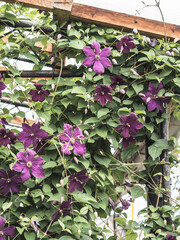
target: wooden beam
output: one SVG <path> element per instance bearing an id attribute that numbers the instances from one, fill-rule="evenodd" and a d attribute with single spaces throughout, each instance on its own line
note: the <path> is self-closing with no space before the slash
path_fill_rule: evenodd
<path id="1" fill-rule="evenodd" d="M 18 125 L 22 125 L 20 124 L 24 123 L 24 119 L 19 117 L 16 117 L 10 121 L 10 123 L 17 124 Z M 29 125 L 31 125 L 36 122 L 32 120 L 30 120 L 25 121 L 31 124 Z"/>
<path id="2" fill-rule="evenodd" d="M 144 34 L 151 37 L 155 37 L 160 38 L 164 37 L 164 27 L 163 22 L 153 20 L 135 16 L 103 9 L 85 5 L 81 4 L 73 3 L 71 12 L 70 17 L 70 19 L 75 20 L 79 20 L 91 23 L 97 24 L 102 26 L 111 27 L 122 30 L 128 31 L 132 31 L 132 29 L 136 28 L 141 33 L 139 34 Z M 166 25 L 167 37 L 174 38 L 179 38 L 180 40 L 180 26 L 172 24 L 166 23 Z"/>
<path id="3" fill-rule="evenodd" d="M 24 4 L 25 6 L 29 7 L 33 7 L 44 10 L 51 11 L 53 10 L 54 0 L 3 0 L 4 2 L 13 3 L 19 2 Z"/>

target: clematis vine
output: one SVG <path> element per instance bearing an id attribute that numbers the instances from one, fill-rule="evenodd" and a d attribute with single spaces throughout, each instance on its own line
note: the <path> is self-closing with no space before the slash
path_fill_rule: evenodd
<path id="1" fill-rule="evenodd" d="M 140 129 L 144 126 L 143 125 L 139 120 L 138 122 L 138 118 L 136 114 L 132 112 L 129 116 L 122 116 L 120 117 L 120 121 L 122 124 L 117 126 L 115 129 L 117 131 L 118 131 L 122 130 L 121 135 L 124 138 L 129 138 L 133 135 L 137 134 L 139 129 Z"/>
<path id="2" fill-rule="evenodd" d="M 34 101 L 38 101 L 43 102 L 45 99 L 45 97 L 48 97 L 50 93 L 50 91 L 48 89 L 44 90 L 42 90 L 43 84 L 39 84 L 38 83 L 34 84 L 36 88 L 36 90 L 32 89 L 30 91 L 28 94 L 32 96 L 32 100 Z"/>
<path id="3" fill-rule="evenodd" d="M 52 222 L 54 222 L 58 220 L 61 215 L 65 216 L 69 215 L 71 208 L 72 203 L 69 201 L 63 201 L 60 206 L 60 209 L 59 209 L 55 212 L 51 218 Z"/>
<path id="4" fill-rule="evenodd" d="M 3 196 L 5 196 L 11 191 L 13 193 L 18 193 L 20 189 L 20 185 L 22 184 L 22 180 L 20 175 L 17 175 L 17 172 L 13 170 L 8 169 L 8 171 L 7 172 L 2 169 L 0 169 L 0 191 Z"/>
<path id="5" fill-rule="evenodd" d="M 127 82 L 124 81 L 122 76 L 120 75 L 113 75 L 110 77 L 112 84 L 110 85 L 113 90 L 115 90 L 117 86 L 127 85 Z"/>
<path id="6" fill-rule="evenodd" d="M 128 54 L 130 50 L 131 49 L 137 48 L 136 47 L 136 46 L 133 41 L 134 39 L 132 37 L 128 36 L 124 35 L 126 36 L 123 36 L 120 40 L 120 42 L 116 43 L 116 47 L 119 51 L 120 49 L 120 53 L 123 52 L 124 54 Z"/>
<path id="7" fill-rule="evenodd" d="M 88 67 L 92 66 L 93 64 L 93 70 L 98 74 L 103 74 L 104 72 L 104 68 L 108 68 L 112 66 L 111 61 L 106 57 L 109 57 L 111 52 L 110 48 L 105 48 L 101 51 L 99 42 L 93 41 L 92 45 L 90 46 L 84 47 L 83 50 L 84 53 L 87 57 L 84 59 L 83 64 L 84 65 Z"/>
<path id="8" fill-rule="evenodd" d="M 150 83 L 148 87 L 148 91 L 149 92 L 145 93 L 143 97 L 141 97 L 144 102 L 147 103 L 148 111 L 152 111 L 156 109 L 161 110 L 162 112 L 163 108 L 163 103 L 168 103 L 171 99 L 171 97 L 159 96 L 158 95 L 158 94 L 161 89 L 163 89 L 163 85 L 161 82 L 157 88 L 154 84 Z"/>
<path id="9" fill-rule="evenodd" d="M 107 85 L 101 84 L 100 83 L 100 87 L 96 86 L 96 88 L 94 92 L 96 93 L 95 98 L 94 96 L 94 101 L 95 101 L 99 100 L 102 106 L 104 106 L 106 104 L 106 100 L 110 102 L 114 102 L 113 101 L 112 95 L 111 95 L 113 91 L 111 87 Z"/>
<path id="10" fill-rule="evenodd" d="M 42 140 L 43 138 L 47 137 L 47 132 L 41 129 L 40 128 L 40 123 L 34 123 L 32 126 L 32 127 L 25 123 L 23 123 L 22 126 L 23 131 L 19 133 L 18 132 L 17 138 L 22 142 L 24 142 L 24 147 L 27 148 L 32 144 L 33 144 L 33 148 L 35 148 L 38 142 Z"/>
<path id="11" fill-rule="evenodd" d="M 44 168 L 43 170 L 42 165 L 44 161 L 42 157 L 36 157 L 35 159 L 36 152 L 35 152 L 32 150 L 27 150 L 27 152 L 23 151 L 17 153 L 17 159 L 18 161 L 14 164 L 13 169 L 14 170 L 18 172 L 21 172 L 21 177 L 23 182 L 27 181 L 31 176 L 30 173 L 31 170 L 32 174 L 32 175 L 38 178 L 42 178 L 45 177 Z"/>
<path id="12" fill-rule="evenodd" d="M 1 72 L 0 74 L 0 99 L 2 96 L 2 89 L 3 91 L 6 87 L 6 85 L 1 81 L 2 77 Z"/>
<path id="13" fill-rule="evenodd" d="M 15 226 L 10 226 L 6 228 L 3 230 L 3 229 L 5 225 L 6 219 L 4 219 L 4 218 L 0 216 L 0 240 L 6 240 L 4 236 L 8 236 L 12 238 L 15 236 L 16 228 Z"/>
<path id="14" fill-rule="evenodd" d="M 86 183 L 89 179 L 90 178 L 85 175 L 87 171 L 85 168 L 84 170 L 83 170 L 72 175 L 68 178 L 69 182 L 70 182 L 69 193 L 71 193 L 75 191 L 76 188 L 78 191 L 82 191 L 83 189 L 83 184 L 82 186 L 81 181 L 82 183 Z"/>
<path id="15" fill-rule="evenodd" d="M 73 132 L 73 126 L 69 124 L 64 124 L 64 131 L 58 134 L 59 139 L 63 144 L 62 148 L 61 149 L 62 153 L 66 155 L 70 155 L 71 153 L 70 149 L 71 150 L 73 149 L 75 154 L 80 155 L 84 157 L 84 156 L 86 152 L 86 146 L 80 141 L 84 140 L 84 136 L 82 133 L 82 132 L 79 127 L 76 127 Z"/>
<path id="16" fill-rule="evenodd" d="M 11 144 L 14 144 L 16 139 L 16 137 L 14 133 L 14 132 L 6 130 L 5 128 L 1 128 L 0 131 L 0 146 L 2 145 L 7 146 Z"/>

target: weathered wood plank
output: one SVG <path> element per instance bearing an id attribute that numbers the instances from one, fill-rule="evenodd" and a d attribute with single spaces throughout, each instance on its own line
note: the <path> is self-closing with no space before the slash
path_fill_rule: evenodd
<path id="1" fill-rule="evenodd" d="M 24 119 L 19 117 L 16 117 L 10 121 L 10 123 L 17 124 L 17 125 L 21 125 L 24 121 Z M 31 125 L 36 122 L 32 120 L 28 120 L 27 120 L 29 124 L 30 122 L 30 126 Z"/>
<path id="2" fill-rule="evenodd" d="M 43 10 L 47 10 L 51 11 L 53 10 L 54 0 L 18 0 L 19 1 L 18 2 L 22 3 L 26 6 L 31 7 L 35 7 Z M 3 0 L 4 1 L 10 3 L 16 3 L 17 1 L 17 0 Z"/>
<path id="3" fill-rule="evenodd" d="M 112 27 L 118 29 L 123 29 L 126 31 L 130 31 L 135 28 L 138 29 L 141 34 L 146 34 L 147 36 L 160 38 L 164 37 L 164 27 L 163 22 L 148 19 L 131 15 L 112 11 L 85 5 L 81 4 L 73 3 L 72 9 L 71 11 L 70 18 L 73 20 L 79 20 L 91 23 L 94 23 L 103 26 Z M 174 38 L 179 38 L 180 40 L 180 26 L 166 23 L 166 25 L 167 37 Z"/>

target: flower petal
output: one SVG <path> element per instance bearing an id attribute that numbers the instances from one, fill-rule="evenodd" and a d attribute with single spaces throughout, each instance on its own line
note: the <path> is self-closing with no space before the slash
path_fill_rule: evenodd
<path id="1" fill-rule="evenodd" d="M 15 235 L 16 227 L 15 226 L 11 226 L 9 227 L 5 229 L 4 228 L 3 234 L 4 232 L 4 235 L 10 236 L 12 239 Z"/>
<path id="2" fill-rule="evenodd" d="M 95 53 L 91 47 L 89 46 L 85 47 L 83 49 L 84 54 L 88 57 L 95 57 Z"/>
<path id="3" fill-rule="evenodd" d="M 32 175 L 38 178 L 42 178 L 45 177 L 45 173 L 43 168 L 41 167 L 43 166 L 37 165 L 32 165 L 31 169 L 32 173 Z"/>
<path id="4" fill-rule="evenodd" d="M 110 56 L 111 50 L 110 48 L 106 48 L 102 49 L 102 50 L 100 54 L 100 56 L 101 58 Z"/>
<path id="5" fill-rule="evenodd" d="M 76 183 L 76 189 L 81 192 L 83 190 L 83 186 L 78 180 Z"/>
<path id="6" fill-rule="evenodd" d="M 70 155 L 71 154 L 70 149 L 72 146 L 70 142 L 71 141 L 68 142 L 64 144 L 63 145 L 61 148 L 61 152 L 66 155 Z"/>
<path id="7" fill-rule="evenodd" d="M 84 135 L 82 133 L 81 129 L 78 127 L 77 126 L 74 130 L 73 135 L 74 138 L 80 140 L 84 140 Z"/>
<path id="8" fill-rule="evenodd" d="M 94 64 L 93 69 L 97 74 L 103 74 L 104 72 L 104 67 L 101 62 L 100 60 L 96 60 Z"/>
<path id="9" fill-rule="evenodd" d="M 75 191 L 76 185 L 76 180 L 73 180 L 70 182 L 69 191 L 70 194 Z"/>
<path id="10" fill-rule="evenodd" d="M 100 54 L 100 44 L 98 42 L 94 41 L 92 43 L 92 48 L 96 49 L 95 50 L 95 54 L 98 55 Z"/>
<path id="11" fill-rule="evenodd" d="M 32 129 L 31 128 L 28 124 L 24 123 L 22 123 L 22 128 L 24 132 L 31 134 L 32 133 Z"/>
<path id="12" fill-rule="evenodd" d="M 129 132 L 129 128 L 127 127 L 125 127 L 122 132 L 121 135 L 123 138 L 129 138 L 130 136 Z"/>
<path id="13" fill-rule="evenodd" d="M 78 155 L 82 155 L 84 158 L 84 156 L 86 152 L 86 148 L 85 144 L 81 143 L 76 141 L 74 145 L 73 143 L 74 153 Z"/>
<path id="14" fill-rule="evenodd" d="M 6 220 L 6 219 L 0 216 L 0 232 L 2 230 L 5 224 Z"/>
<path id="15" fill-rule="evenodd" d="M 100 61 L 102 65 L 106 68 L 108 68 L 112 66 L 111 61 L 107 58 L 100 58 Z"/>
<path id="16" fill-rule="evenodd" d="M 93 57 L 86 57 L 83 62 L 82 64 L 89 67 L 93 65 L 95 61 L 95 58 Z"/>

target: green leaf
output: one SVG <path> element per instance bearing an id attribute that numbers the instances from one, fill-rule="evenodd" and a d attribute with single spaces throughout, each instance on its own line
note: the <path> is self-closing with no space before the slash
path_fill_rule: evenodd
<path id="1" fill-rule="evenodd" d="M 94 155 L 94 158 L 96 161 L 97 162 L 101 165 L 103 165 L 108 168 L 109 165 L 111 161 L 111 159 L 104 156 L 96 155 Z"/>
<path id="2" fill-rule="evenodd" d="M 81 86 L 76 86 L 78 87 L 74 87 L 72 90 L 72 93 L 81 94 L 86 94 L 86 88 L 85 88 Z"/>
<path id="3" fill-rule="evenodd" d="M 126 160 L 132 156 L 133 154 L 137 152 L 138 148 L 139 147 L 133 144 L 130 144 L 127 149 L 122 151 L 121 158 L 122 156 L 122 161 Z"/>
<path id="4" fill-rule="evenodd" d="M 36 234 L 33 232 L 25 232 L 24 235 L 25 239 L 28 240 L 35 240 L 36 238 Z"/>
<path id="5" fill-rule="evenodd" d="M 128 230 L 125 235 L 125 240 L 136 240 L 138 236 L 138 234 L 133 232 L 131 231 L 133 230 Z"/>
<path id="6" fill-rule="evenodd" d="M 179 87 L 180 87 L 180 77 L 177 77 L 173 79 L 174 83 Z"/>
<path id="7" fill-rule="evenodd" d="M 91 117 L 87 119 L 84 123 L 85 124 L 93 123 L 98 122 L 100 121 L 95 117 Z"/>
<path id="8" fill-rule="evenodd" d="M 120 226 L 126 225 L 126 219 L 122 217 L 118 217 L 114 219 Z"/>
<path id="9" fill-rule="evenodd" d="M 38 61 L 36 56 L 32 54 L 28 53 L 30 52 L 25 52 L 27 53 L 24 53 L 24 56 L 28 58 L 26 59 L 29 59 L 35 63 L 37 66 L 39 63 L 39 61 Z"/>
<path id="10" fill-rule="evenodd" d="M 100 118 L 103 116 L 104 116 L 111 111 L 107 108 L 103 108 L 101 109 L 97 112 L 97 117 Z"/>
<path id="11" fill-rule="evenodd" d="M 84 46 L 85 47 L 86 46 L 85 42 L 82 40 L 74 39 L 76 40 L 71 40 L 73 41 L 69 42 L 69 47 L 77 49 L 82 50 Z"/>
<path id="12" fill-rule="evenodd" d="M 6 202 L 4 203 L 3 203 L 2 207 L 3 211 L 5 211 L 11 207 L 13 202 Z"/>
<path id="13" fill-rule="evenodd" d="M 96 128 L 95 130 L 97 134 L 101 137 L 105 139 L 107 136 L 108 131 L 106 127 L 102 127 L 100 128 Z"/>
<path id="14" fill-rule="evenodd" d="M 137 94 L 143 90 L 144 88 L 145 87 L 141 84 L 138 85 L 137 83 L 133 83 L 132 86 L 134 89 L 136 93 Z"/>
<path id="15" fill-rule="evenodd" d="M 144 192 L 142 188 L 140 186 L 136 185 L 137 186 L 133 186 L 131 189 L 131 193 L 132 199 L 138 198 L 142 196 L 143 196 Z"/>
<path id="16" fill-rule="evenodd" d="M 88 194 L 75 191 L 75 192 L 72 193 L 72 194 L 76 201 L 81 202 L 85 202 L 83 203 L 91 202 L 89 203 L 93 202 L 97 202 L 95 198 L 90 195 L 88 195 Z"/>
<path id="17" fill-rule="evenodd" d="M 49 162 L 46 162 L 43 166 L 44 169 L 51 168 L 53 168 L 57 166 L 56 162 L 52 161 L 47 161 Z"/>
<path id="18" fill-rule="evenodd" d="M 23 233 L 24 229 L 25 228 L 16 227 L 16 228 L 20 235 Z"/>
<path id="19" fill-rule="evenodd" d="M 159 139 L 149 147 L 148 148 L 148 152 L 152 158 L 154 160 L 159 157 L 164 149 L 168 149 L 169 145 L 168 147 L 168 142 L 164 139 Z"/>

